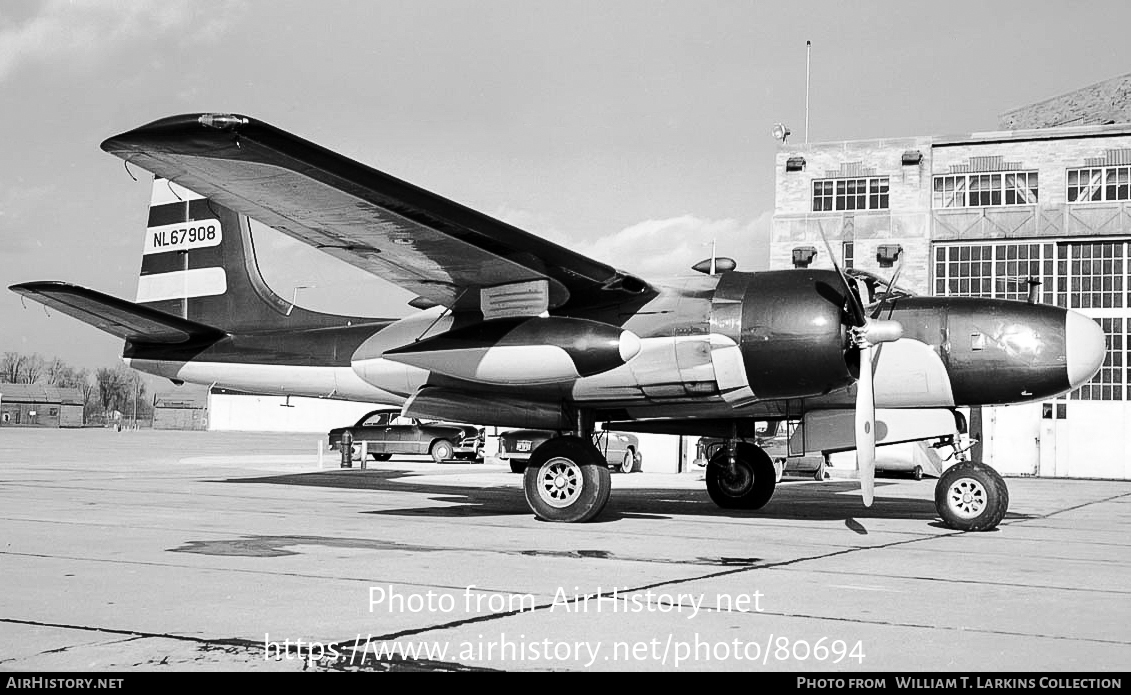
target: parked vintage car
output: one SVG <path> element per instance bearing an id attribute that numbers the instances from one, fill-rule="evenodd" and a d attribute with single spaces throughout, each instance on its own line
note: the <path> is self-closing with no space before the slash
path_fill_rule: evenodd
<path id="1" fill-rule="evenodd" d="M 437 462 L 454 459 L 483 460 L 484 431 L 476 426 L 445 423 L 435 423 L 402 416 L 397 408 L 385 408 L 372 411 L 364 416 L 353 426 L 332 429 L 328 434 L 330 449 L 338 450 L 344 432 L 349 431 L 353 440 L 353 460 L 360 460 L 361 442 L 366 442 L 368 455 L 379 461 L 389 460 L 393 454 L 428 454 Z"/>
<path id="2" fill-rule="evenodd" d="M 641 470 L 642 460 L 638 438 L 632 434 L 597 430 L 593 434 L 594 443 L 605 456 L 607 464 L 613 469 L 625 473 L 629 473 Z M 555 431 L 522 429 L 503 432 L 499 437 L 499 445 L 498 458 L 509 461 L 512 472 L 519 473 L 524 472 L 531 453 L 546 441 L 558 435 Z"/>
<path id="3" fill-rule="evenodd" d="M 759 422 L 756 427 L 756 443 L 773 460 L 779 481 L 783 473 L 793 476 L 811 476 L 817 480 L 825 480 L 828 476 L 825 457 L 819 452 L 811 452 L 804 456 L 788 456 L 788 440 L 786 423 Z M 907 448 L 896 445 L 881 447 L 875 461 L 875 469 L 878 474 L 906 474 L 919 481 L 926 472 L 921 464 L 915 459 Z M 703 467 L 720 450 L 726 445 L 726 439 L 703 437 L 698 440 L 696 463 Z M 848 451 L 843 454 L 854 456 L 854 452 Z"/>
<path id="4" fill-rule="evenodd" d="M 756 437 L 754 443 L 766 453 L 773 462 L 777 480 L 780 481 L 788 459 L 788 443 L 787 428 L 782 423 L 774 422 L 758 422 L 755 429 Z M 695 463 L 700 466 L 704 466 L 721 450 L 726 446 L 726 440 L 721 438 L 702 437 L 698 440 Z M 823 475 L 823 469 L 817 472 L 813 475 Z"/>

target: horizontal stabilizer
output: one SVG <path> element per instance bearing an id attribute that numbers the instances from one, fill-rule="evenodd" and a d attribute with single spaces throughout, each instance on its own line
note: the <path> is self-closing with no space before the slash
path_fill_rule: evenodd
<path id="1" fill-rule="evenodd" d="M 79 286 L 55 281 L 38 281 L 12 285 L 9 289 L 118 337 L 137 343 L 181 344 L 191 342 L 216 340 L 224 336 L 224 331 Z"/>

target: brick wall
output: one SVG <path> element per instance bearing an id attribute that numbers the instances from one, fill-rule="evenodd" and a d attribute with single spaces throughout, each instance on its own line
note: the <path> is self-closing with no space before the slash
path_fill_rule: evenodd
<path id="1" fill-rule="evenodd" d="M 879 268 L 875 255 L 879 244 L 900 244 L 905 248 L 900 285 L 924 293 L 931 293 L 930 250 L 932 241 L 1119 235 L 1131 235 L 1131 202 L 1072 204 L 1066 203 L 1066 171 L 1070 168 L 1131 163 L 1131 133 L 1125 125 L 1108 127 L 1022 135 L 986 133 L 952 138 L 913 138 L 814 144 L 783 148 L 777 157 L 775 213 L 771 228 L 770 269 L 791 269 L 794 246 L 814 246 L 819 250 L 812 267 L 833 267 L 820 236 L 823 232 L 839 259 L 842 241 L 854 241 L 855 266 L 888 277 L 892 270 Z M 958 171 L 980 170 L 1038 171 L 1039 205 L 932 210 L 932 176 Z M 812 212 L 812 181 L 841 175 L 890 177 L 890 209 L 880 211 Z M 911 149 L 924 154 L 919 165 L 902 165 L 902 154 Z M 801 156 L 806 160 L 803 171 L 785 172 L 786 159 Z"/>
<path id="2" fill-rule="evenodd" d="M 1131 122 L 1131 73 L 1088 86 L 1081 89 L 1009 111 L 999 116 L 999 125 L 1002 130 L 1012 130 L 1084 125 Z"/>

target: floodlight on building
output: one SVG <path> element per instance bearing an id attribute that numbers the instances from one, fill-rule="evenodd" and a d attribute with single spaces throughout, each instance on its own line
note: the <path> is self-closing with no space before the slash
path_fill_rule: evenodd
<path id="1" fill-rule="evenodd" d="M 903 251 L 902 245 L 897 244 L 883 244 L 878 246 L 876 258 L 881 268 L 891 268 L 899 258 Z"/>
<path id="2" fill-rule="evenodd" d="M 802 247 L 795 247 L 792 251 L 792 263 L 795 268 L 808 268 L 817 254 L 817 249 L 812 246 L 804 246 Z"/>
<path id="3" fill-rule="evenodd" d="M 776 139 L 784 143 L 791 132 L 788 127 L 781 123 L 775 123 L 771 130 L 771 136 Z"/>
<path id="4" fill-rule="evenodd" d="M 802 171 L 804 168 L 806 163 L 804 158 L 800 156 L 787 158 L 785 170 L 788 172 L 793 172 Z"/>
<path id="5" fill-rule="evenodd" d="M 908 166 L 916 166 L 921 164 L 923 157 L 922 152 L 918 150 L 910 150 L 903 152 L 901 160 L 903 165 Z"/>

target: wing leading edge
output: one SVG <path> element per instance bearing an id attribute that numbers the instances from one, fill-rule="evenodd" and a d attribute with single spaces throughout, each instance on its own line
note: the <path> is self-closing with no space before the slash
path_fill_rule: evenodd
<path id="1" fill-rule="evenodd" d="M 480 290 L 520 283 L 545 280 L 549 308 L 603 306 L 654 291 L 640 279 L 333 152 L 260 121 L 238 115 L 192 114 L 166 118 L 105 140 L 101 149 L 190 189 L 436 303 L 455 309 L 480 309 Z"/>

